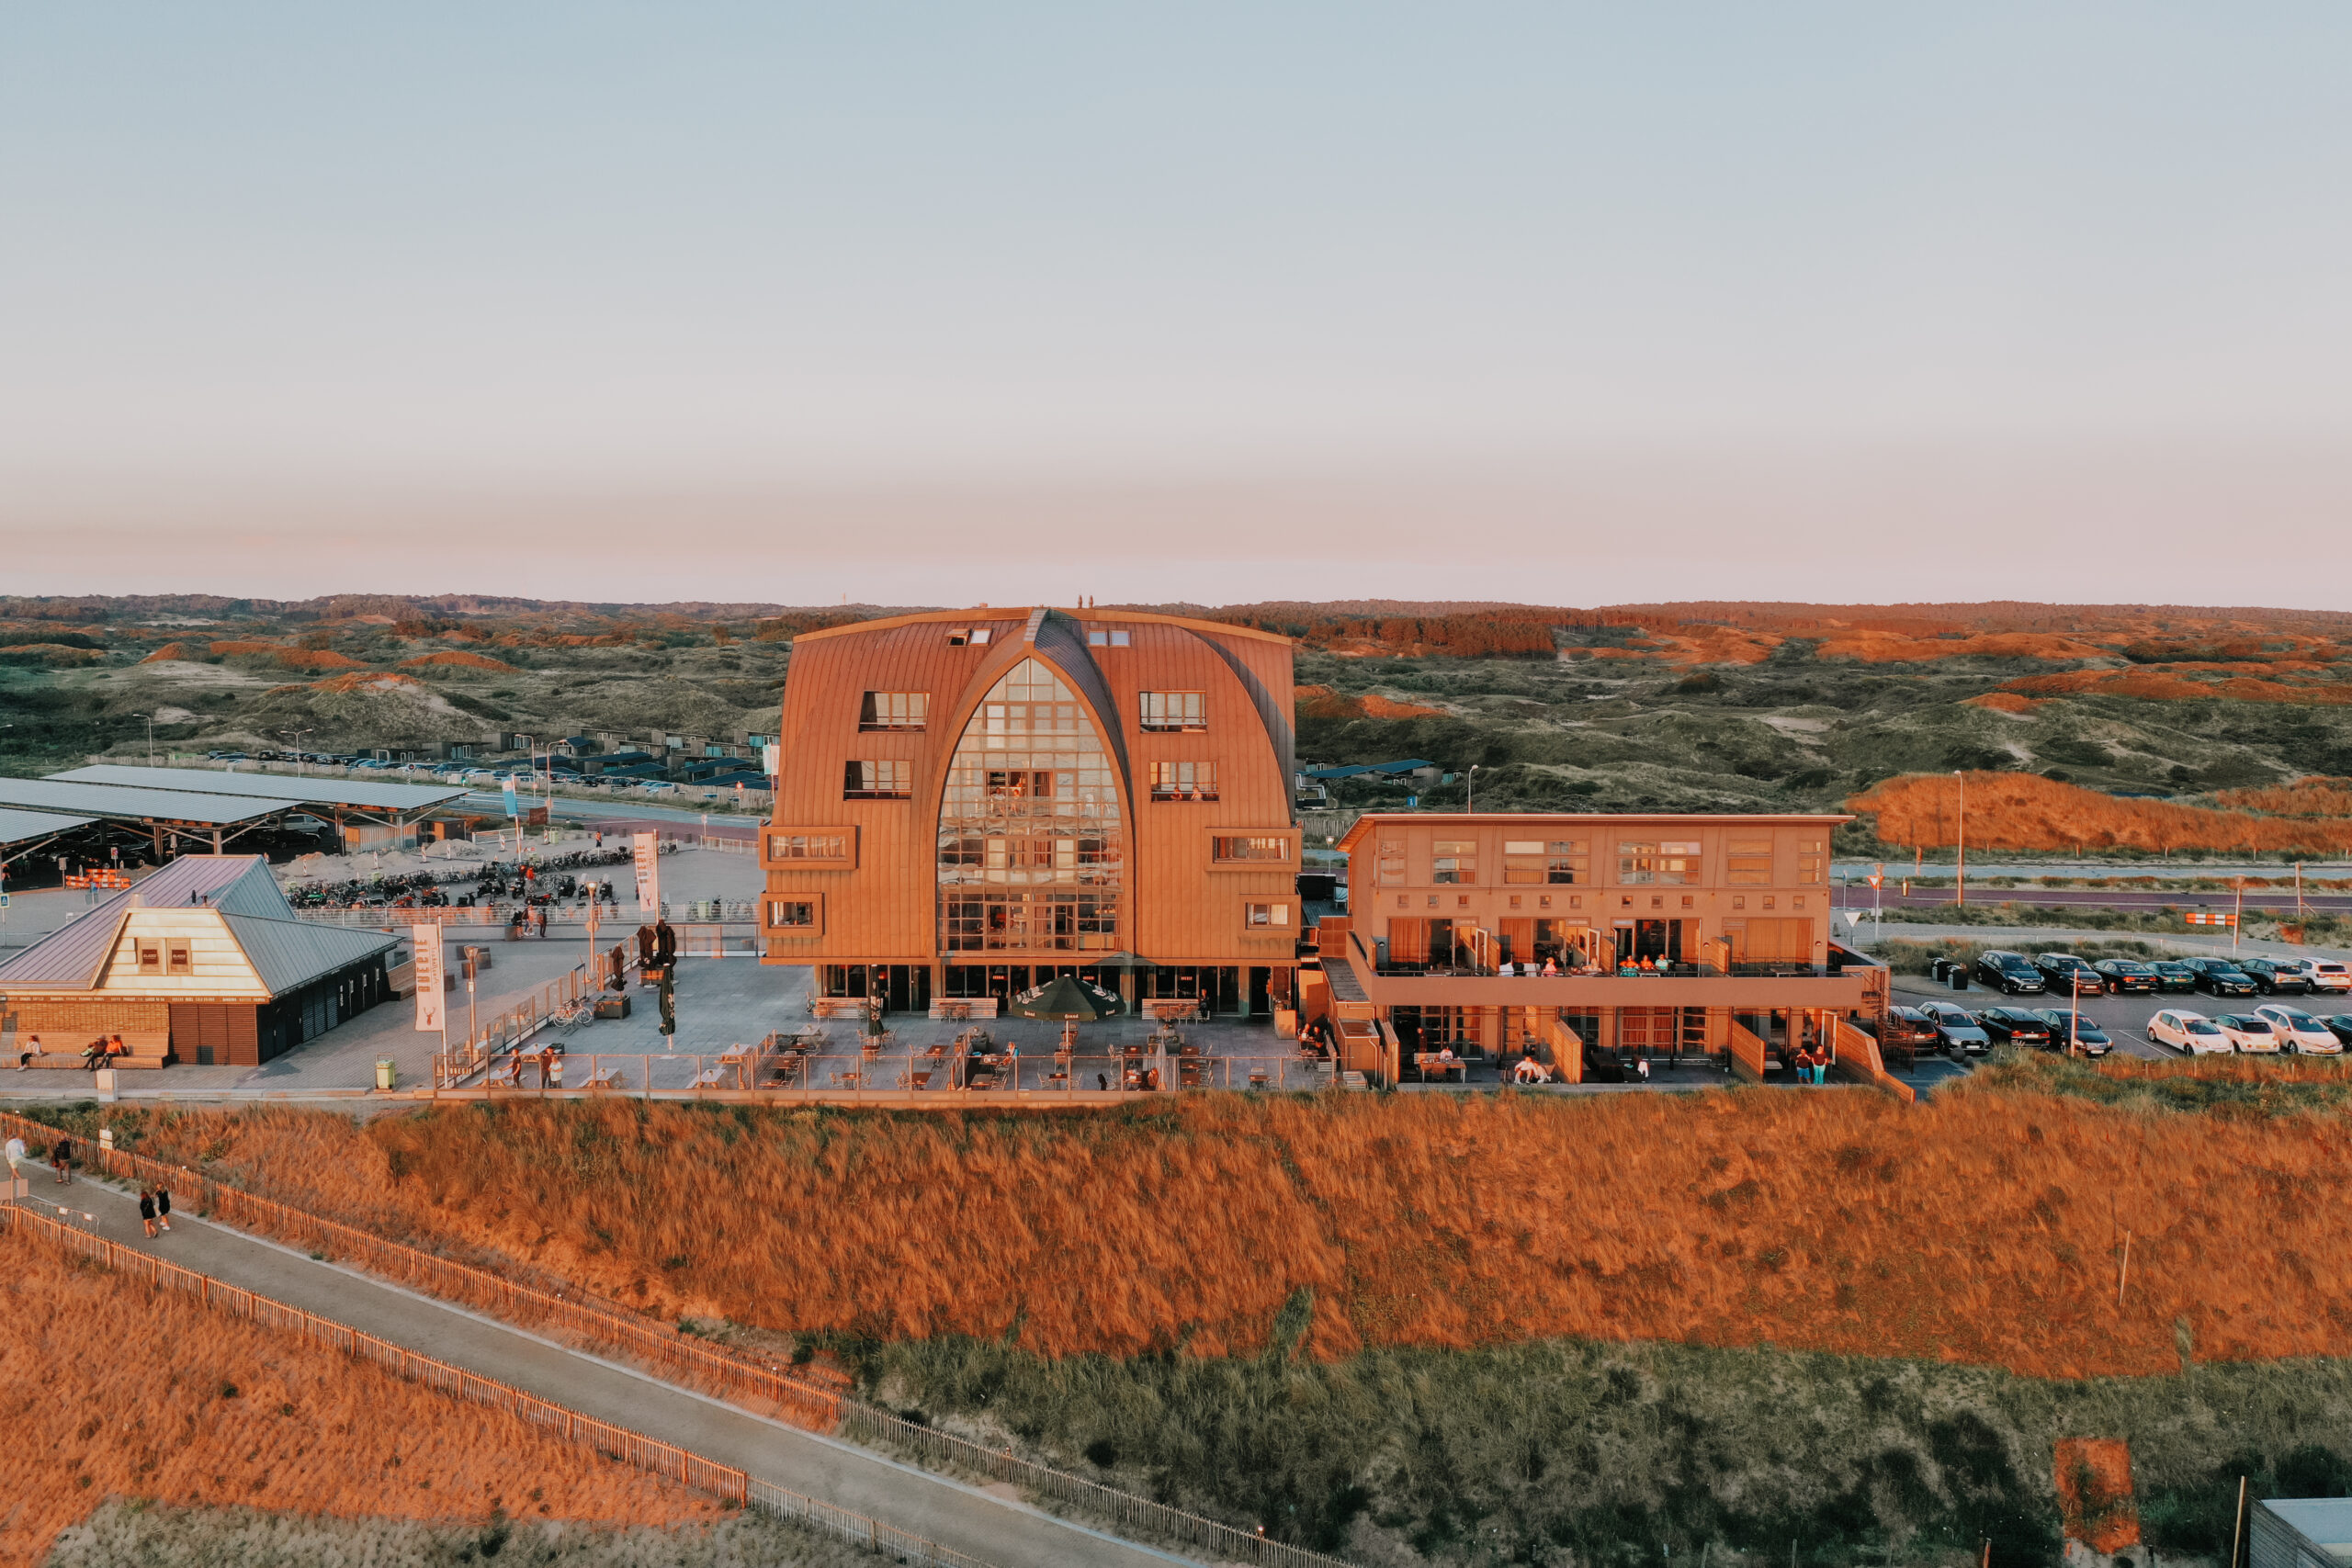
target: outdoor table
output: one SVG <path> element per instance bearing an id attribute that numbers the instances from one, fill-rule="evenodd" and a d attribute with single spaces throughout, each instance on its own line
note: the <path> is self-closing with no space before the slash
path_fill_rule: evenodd
<path id="1" fill-rule="evenodd" d="M 704 1070 L 696 1076 L 693 1081 L 693 1087 L 698 1089 L 720 1086 L 724 1080 L 726 1068 L 722 1066 L 713 1066 Z"/>
<path id="2" fill-rule="evenodd" d="M 923 1055 L 928 1058 L 936 1059 L 944 1058 L 948 1048 L 944 1043 L 935 1043 L 924 1049 Z"/>
<path id="3" fill-rule="evenodd" d="M 899 1080 L 899 1087 L 914 1090 L 927 1089 L 933 1076 L 933 1072 L 925 1070 L 901 1074 Z"/>
<path id="4" fill-rule="evenodd" d="M 583 1086 L 590 1090 L 618 1088 L 621 1074 L 618 1068 L 606 1068 L 591 1074 Z"/>
<path id="5" fill-rule="evenodd" d="M 1270 1083 L 1270 1075 L 1265 1068 L 1251 1068 L 1249 1077 L 1249 1082 L 1251 1088 L 1264 1088 Z"/>
<path id="6" fill-rule="evenodd" d="M 856 1087 L 862 1083 L 863 1075 L 856 1071 L 836 1071 L 831 1075 L 834 1087 Z"/>
<path id="7" fill-rule="evenodd" d="M 1459 1073 L 1466 1084 L 1466 1062 L 1458 1056 L 1450 1060 L 1442 1059 L 1438 1053 L 1420 1052 L 1415 1054 L 1415 1062 L 1425 1081 L 1433 1070 L 1442 1077 L 1448 1072 Z"/>

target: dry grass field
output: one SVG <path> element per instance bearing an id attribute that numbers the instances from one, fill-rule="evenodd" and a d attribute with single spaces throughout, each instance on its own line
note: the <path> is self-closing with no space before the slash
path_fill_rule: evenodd
<path id="1" fill-rule="evenodd" d="M 888 1341 L 972 1336 L 1045 1354 L 1257 1354 L 1295 1292 L 1313 1293 L 1301 1349 L 1324 1359 L 1380 1347 L 1464 1348 L 1568 1336 L 1943 1359 L 2059 1377 L 2177 1371 L 2188 1344 L 2202 1360 L 2340 1355 L 2352 1346 L 2352 1258 L 2331 1205 L 2352 1142 L 2337 1116 L 2227 1089 L 2231 1064 L 2173 1066 L 2170 1077 L 2214 1086 L 2179 1115 L 2157 1094 L 2112 1104 L 2029 1071 L 1908 1111 L 1865 1094 L 1763 1092 L 1575 1100 L 1351 1097 L 1316 1100 L 1208 1097 L 1122 1117 L 873 1115 L 618 1102 L 450 1108 L 356 1124 L 324 1111 L 176 1112 L 143 1129 L 149 1151 L 209 1161 L 224 1177 L 419 1241 L 560 1274 L 650 1309 L 805 1334 Z"/>
<path id="2" fill-rule="evenodd" d="M 45 1560 L 60 1530 L 85 1518 L 111 1495 L 189 1506 L 243 1506 L 273 1512 L 451 1522 L 571 1520 L 634 1525 L 675 1525 L 718 1520 L 726 1511 L 712 1500 L 551 1437 L 509 1415 L 445 1398 L 319 1346 L 207 1311 L 200 1304 L 48 1253 L 22 1240 L 1 1239 L 0 1430 L 0 1568 L 28 1568 Z"/>
<path id="3" fill-rule="evenodd" d="M 2056 851 L 2130 849 L 2144 851 L 2352 851 L 2352 821 L 2264 816 L 2182 806 L 2156 800 L 2118 797 L 2028 773 L 1972 772 L 1966 775 L 1966 830 L 1969 848 Z M 1888 844 L 1947 847 L 1956 842 L 1961 824 L 1959 782 L 1948 773 L 1892 778 L 1849 800 L 1849 809 L 1875 814 L 1878 838 Z M 2323 792 L 2296 793 L 2297 801 L 2320 801 Z"/>

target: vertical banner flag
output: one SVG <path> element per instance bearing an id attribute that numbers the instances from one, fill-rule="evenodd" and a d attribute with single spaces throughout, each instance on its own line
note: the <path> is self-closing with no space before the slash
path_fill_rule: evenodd
<path id="1" fill-rule="evenodd" d="M 516 779 L 511 773 L 503 779 L 503 812 L 511 818 L 520 818 L 520 811 Z"/>
<path id="2" fill-rule="evenodd" d="M 763 770 L 770 780 L 770 787 L 774 789 L 776 777 L 780 769 L 780 743 L 767 743 L 763 746 Z"/>
<path id="3" fill-rule="evenodd" d="M 415 986 L 416 1016 L 414 1029 L 420 1032 L 439 1032 L 445 1028 L 446 966 L 443 926 L 437 921 L 414 923 L 411 928 L 414 945 L 413 976 Z"/>
<path id="4" fill-rule="evenodd" d="M 658 914 L 660 907 L 658 856 L 658 832 L 639 831 L 633 834 L 633 856 L 639 912 L 648 915 Z"/>

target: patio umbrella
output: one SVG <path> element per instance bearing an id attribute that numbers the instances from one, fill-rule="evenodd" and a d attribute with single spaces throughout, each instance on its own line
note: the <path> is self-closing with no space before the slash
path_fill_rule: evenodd
<path id="1" fill-rule="evenodd" d="M 1071 976 L 1062 976 L 1013 998 L 1008 1010 L 1014 1016 L 1063 1022 L 1063 1051 L 1074 1054 L 1077 1024 L 1121 1013 L 1125 1006 L 1118 996 Z"/>

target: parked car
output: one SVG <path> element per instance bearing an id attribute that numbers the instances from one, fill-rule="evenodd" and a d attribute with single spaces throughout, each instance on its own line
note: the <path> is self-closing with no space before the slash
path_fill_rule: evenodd
<path id="1" fill-rule="evenodd" d="M 2019 1007 L 1998 1006 L 1982 1010 L 1976 1016 L 1980 1026 L 1994 1043 L 2047 1049 L 2052 1044 L 2053 1037 L 2048 1024 L 2034 1011 Z"/>
<path id="2" fill-rule="evenodd" d="M 2301 971 L 2312 993 L 2327 992 L 2341 993 L 2352 992 L 2352 966 L 2337 961 L 2305 956 L 2290 960 L 2278 960 L 2282 964 L 2291 963 Z"/>
<path id="3" fill-rule="evenodd" d="M 1986 985 L 1996 987 L 2005 994 L 2038 994 L 2046 990 L 2046 981 L 2039 968 L 2021 953 L 1998 950 L 1989 950 L 1980 954 L 1975 964 L 1974 977 Z"/>
<path id="4" fill-rule="evenodd" d="M 2285 963 L 2260 957 L 2249 957 L 2236 961 L 2238 968 L 2253 981 L 2258 991 L 2267 994 L 2307 994 L 2310 989 L 2309 982 L 2292 961 Z"/>
<path id="5" fill-rule="evenodd" d="M 2105 1055 L 2111 1048 L 2111 1039 L 2092 1018 L 2080 1012 L 2052 1008 L 2034 1010 L 2036 1015 L 2051 1031 L 2052 1039 L 2062 1048 L 2071 1047 L 2091 1056 Z"/>
<path id="6" fill-rule="evenodd" d="M 1896 1006 L 1889 1009 L 1880 1038 L 1883 1045 L 1930 1049 L 1940 1048 L 1941 1037 L 1935 1022 L 1918 1007 Z"/>
<path id="7" fill-rule="evenodd" d="M 2213 1021 L 2232 1041 L 2237 1052 L 2252 1054 L 2277 1054 L 2282 1047 L 2282 1039 L 2268 1020 L 2255 1013 L 2222 1014 Z"/>
<path id="8" fill-rule="evenodd" d="M 2318 1021 L 2331 1031 L 2342 1043 L 2352 1044 L 2352 1014 L 2320 1015 Z"/>
<path id="9" fill-rule="evenodd" d="M 2332 1030 L 2317 1018 L 2301 1009 L 2274 1003 L 2256 1008 L 2254 1014 L 2269 1022 L 2278 1035 L 2284 1049 L 2299 1054 L 2340 1055 L 2344 1046 Z"/>
<path id="10" fill-rule="evenodd" d="M 2227 1053 L 2234 1049 L 2232 1040 L 2217 1024 L 2201 1013 L 2182 1010 L 2163 1010 L 2153 1015 L 2146 1028 L 2151 1041 L 2193 1055 Z"/>
<path id="11" fill-rule="evenodd" d="M 2195 973 L 2197 988 L 2217 997 L 2234 996 L 2253 997 L 2257 993 L 2255 982 L 2228 960 L 2211 957 L 2198 957 L 2182 961 Z"/>
<path id="12" fill-rule="evenodd" d="M 1982 1055 L 1990 1052 L 1990 1037 L 1969 1011 L 1953 1004 L 1938 1001 L 1921 1003 L 1917 1010 L 1933 1024 L 1946 1051 L 1956 1055 Z"/>
<path id="13" fill-rule="evenodd" d="M 2126 959 L 2107 959 L 2093 964 L 2092 967 L 2100 976 L 2108 991 L 2119 995 L 2132 993 L 2153 993 L 2160 987 L 2161 978 L 2154 965 L 2137 961 Z"/>
<path id="14" fill-rule="evenodd" d="M 2102 995 L 2105 989 L 2102 978 L 2089 963 L 2076 955 L 2062 953 L 2045 953 L 2035 957 L 2035 967 L 2042 975 L 2047 989 L 2078 995 Z"/>
<path id="15" fill-rule="evenodd" d="M 2157 975 L 2159 992 L 2193 992 L 2196 988 L 2197 979 L 2195 971 L 2180 961 L 2159 960 L 2151 962 L 2147 966 Z"/>

